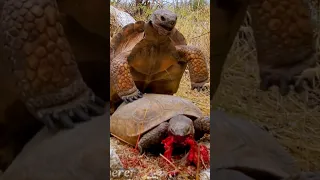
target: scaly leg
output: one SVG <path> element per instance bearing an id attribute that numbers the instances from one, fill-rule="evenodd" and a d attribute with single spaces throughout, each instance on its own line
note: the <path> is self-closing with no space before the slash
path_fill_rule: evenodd
<path id="1" fill-rule="evenodd" d="M 206 116 L 204 117 L 202 117 L 195 120 L 193 124 L 194 124 L 195 132 L 195 139 L 197 140 L 204 136 L 203 135 L 207 133 L 208 134 L 210 134 L 210 117 Z"/>
<path id="2" fill-rule="evenodd" d="M 138 146 L 140 153 L 143 153 L 145 149 L 147 149 L 151 147 L 153 145 L 157 145 L 161 144 L 161 141 L 167 136 L 167 132 L 169 124 L 168 122 L 163 122 L 153 129 L 148 132 L 142 136 L 138 143 Z"/>
<path id="3" fill-rule="evenodd" d="M 12 75 L 16 76 L 16 81 L 17 87 L 20 91 L 21 98 L 24 102 L 30 112 L 50 129 L 54 129 L 61 125 L 64 127 L 70 128 L 74 126 L 73 121 L 78 121 L 89 120 L 91 115 L 99 115 L 104 113 L 104 103 L 94 95 L 84 82 L 78 69 L 75 59 L 65 35 L 61 24 L 58 17 L 59 15 L 57 4 L 54 0 L 43 0 L 39 1 L 35 0 L 7 0 L 4 5 L 1 22 L 1 38 L 5 43 L 0 45 L 3 48 L 4 62 L 12 71 Z"/>
<path id="4" fill-rule="evenodd" d="M 119 53 L 111 62 L 110 67 L 110 72 L 111 82 L 115 89 L 117 93 L 121 98 L 123 100 L 128 103 L 133 101 L 142 97 L 142 93 L 138 90 L 136 86 L 130 71 L 130 67 L 127 61 L 127 57 L 129 56 L 130 52 Z M 113 96 L 113 94 L 110 95 Z"/>
<path id="5" fill-rule="evenodd" d="M 294 86 L 296 90 L 303 90 L 301 79 L 313 79 L 317 73 L 310 77 L 310 71 L 318 70 L 315 67 L 317 60 L 315 46 L 313 40 L 313 29 L 310 14 L 307 3 L 302 0 L 282 0 L 278 1 L 264 0 L 256 0 L 249 6 L 250 13 L 252 16 L 252 26 L 254 33 L 257 48 L 258 62 L 260 73 L 261 82 L 260 86 L 262 90 L 266 90 L 270 87 L 274 85 L 278 86 L 281 94 L 286 95 L 290 90 L 290 85 Z"/>
<path id="6" fill-rule="evenodd" d="M 209 75 L 208 66 L 204 55 L 201 51 L 201 50 L 194 46 L 188 45 L 177 45 L 179 46 L 175 46 L 180 55 L 183 57 L 188 64 L 189 74 L 190 72 L 191 88 L 194 89 L 198 89 L 196 90 L 204 89 L 208 89 L 208 85 L 207 87 L 206 84 L 209 80 Z"/>

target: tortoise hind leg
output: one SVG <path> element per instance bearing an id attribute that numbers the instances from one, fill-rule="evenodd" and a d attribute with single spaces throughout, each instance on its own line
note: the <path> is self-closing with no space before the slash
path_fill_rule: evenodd
<path id="1" fill-rule="evenodd" d="M 72 52 L 59 19 L 59 14 L 55 0 L 27 0 L 6 0 L 1 20 L 2 34 L 4 41 L 4 61 L 8 62 L 8 69 L 12 69 L 12 74 L 9 76 L 15 76 L 16 80 L 17 88 L 20 92 L 20 97 L 24 102 L 28 109 L 37 119 L 46 124 L 48 128 L 57 128 L 60 124 L 64 127 L 73 127 L 73 120 L 78 121 L 89 120 L 91 115 L 96 115 L 104 113 L 104 103 L 96 97 L 84 82 L 79 71 Z"/>
<path id="2" fill-rule="evenodd" d="M 194 124 L 195 132 L 195 139 L 197 140 L 204 136 L 203 135 L 207 133 L 208 134 L 210 134 L 210 117 L 206 116 L 204 117 L 202 117 L 195 120 L 193 124 Z"/>
<path id="3" fill-rule="evenodd" d="M 138 147 L 141 154 L 142 153 L 147 149 L 152 149 L 152 146 L 156 146 L 160 145 L 162 140 L 167 136 L 167 132 L 169 125 L 169 123 L 167 122 L 163 122 L 153 129 L 148 132 L 142 136 L 138 143 Z"/>

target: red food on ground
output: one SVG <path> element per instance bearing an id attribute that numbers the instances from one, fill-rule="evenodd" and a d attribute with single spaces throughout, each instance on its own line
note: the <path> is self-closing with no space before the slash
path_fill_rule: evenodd
<path id="1" fill-rule="evenodd" d="M 194 139 L 193 136 L 181 137 L 179 136 L 169 135 L 167 138 L 162 141 L 162 145 L 163 143 L 164 145 L 165 150 L 164 155 L 168 160 L 172 161 L 172 158 L 171 158 L 173 150 L 173 145 L 175 144 L 188 145 L 190 148 L 189 154 L 187 158 L 188 161 L 195 164 L 196 165 L 198 161 L 198 147 L 199 149 L 200 157 L 201 157 L 204 163 L 209 163 L 209 153 L 207 147 L 203 146 L 205 145 L 199 145 L 199 147 L 197 143 Z M 201 162 L 200 158 L 199 159 Z"/>
<path id="2" fill-rule="evenodd" d="M 132 152 L 129 152 L 133 155 L 131 156 L 126 156 L 125 154 L 121 155 L 119 155 L 120 160 L 122 163 L 124 168 L 128 168 L 137 167 L 146 168 L 147 166 L 138 155 L 139 155 L 139 152 L 137 150 L 133 149 L 128 149 Z"/>
<path id="3" fill-rule="evenodd" d="M 172 157 L 171 159 L 173 150 L 173 144 L 175 143 L 175 139 L 174 136 L 169 136 L 161 142 L 163 143 L 161 144 L 164 144 L 164 150 L 165 148 L 164 157 L 165 157 L 170 161 L 172 161 Z"/>
<path id="4" fill-rule="evenodd" d="M 202 145 L 200 145 L 200 152 L 202 159 L 204 162 L 205 163 L 209 163 L 210 161 L 209 152 L 206 146 Z"/>

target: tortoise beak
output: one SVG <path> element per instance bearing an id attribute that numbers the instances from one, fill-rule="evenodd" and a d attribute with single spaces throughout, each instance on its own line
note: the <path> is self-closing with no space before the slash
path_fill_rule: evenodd
<path id="1" fill-rule="evenodd" d="M 175 21 L 172 25 L 170 22 L 170 25 L 161 25 L 161 27 L 168 31 L 172 31 L 173 27 L 174 29 Z"/>

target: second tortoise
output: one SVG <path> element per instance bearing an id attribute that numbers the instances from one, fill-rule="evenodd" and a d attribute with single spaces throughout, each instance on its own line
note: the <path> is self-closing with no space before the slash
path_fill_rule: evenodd
<path id="1" fill-rule="evenodd" d="M 113 136 L 133 146 L 137 144 L 140 152 L 141 153 L 147 150 L 156 150 L 158 152 L 165 150 L 164 154 L 170 161 L 172 152 L 177 147 L 184 147 L 188 146 L 190 149 L 188 157 L 190 162 L 196 162 L 192 157 L 196 151 L 193 150 L 197 149 L 195 140 L 200 139 L 206 133 L 210 134 L 210 117 L 204 116 L 198 107 L 190 101 L 176 96 L 157 94 L 145 94 L 144 97 L 128 104 L 123 103 L 113 114 L 110 119 L 110 131 Z M 205 149 L 203 149 L 204 155 L 208 155 Z"/>

